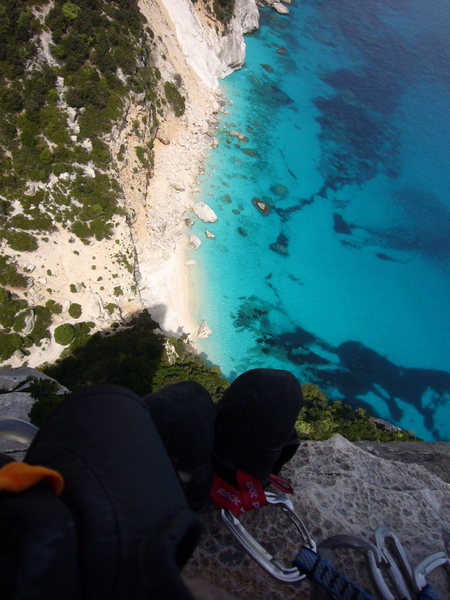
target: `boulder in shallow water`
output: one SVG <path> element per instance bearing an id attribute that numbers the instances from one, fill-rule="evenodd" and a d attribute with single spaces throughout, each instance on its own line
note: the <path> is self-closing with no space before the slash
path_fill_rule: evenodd
<path id="1" fill-rule="evenodd" d="M 198 330 L 197 337 L 201 339 L 205 339 L 210 336 L 213 332 L 206 321 L 204 319 L 200 324 Z"/>
<path id="2" fill-rule="evenodd" d="M 188 245 L 193 249 L 196 250 L 201 244 L 201 240 L 196 235 L 192 234 L 189 237 Z"/>
<path id="3" fill-rule="evenodd" d="M 270 244 L 269 248 L 273 251 L 283 256 L 287 256 L 288 254 L 288 239 L 286 235 L 282 233 L 280 233 L 277 238 L 276 242 Z"/>
<path id="4" fill-rule="evenodd" d="M 272 7 L 277 13 L 282 14 L 288 14 L 290 13 L 289 9 L 286 5 L 281 2 L 276 2 L 272 4 Z"/>
<path id="5" fill-rule="evenodd" d="M 213 210 L 206 204 L 202 202 L 194 203 L 193 209 L 194 213 L 204 222 L 217 222 L 217 216 Z"/>
<path id="6" fill-rule="evenodd" d="M 247 155 L 253 158 L 259 158 L 260 155 L 259 154 L 255 149 L 249 148 L 242 148 L 241 151 Z"/>
<path id="7" fill-rule="evenodd" d="M 247 142 L 249 139 L 248 137 L 241 133 L 235 130 L 230 130 L 229 133 L 230 136 L 238 138 L 239 140 L 243 142 Z"/>
<path id="8" fill-rule="evenodd" d="M 210 239 L 215 239 L 216 235 L 209 230 L 207 229 L 206 228 L 205 233 L 206 237 Z"/>
<path id="9" fill-rule="evenodd" d="M 270 191 L 277 196 L 281 198 L 283 198 L 287 196 L 289 192 L 288 188 L 285 185 L 281 184 L 274 184 L 270 186 Z"/>
<path id="10" fill-rule="evenodd" d="M 252 200 L 253 205 L 257 208 L 259 212 L 265 216 L 269 214 L 270 210 L 270 206 L 257 197 L 253 197 Z"/>

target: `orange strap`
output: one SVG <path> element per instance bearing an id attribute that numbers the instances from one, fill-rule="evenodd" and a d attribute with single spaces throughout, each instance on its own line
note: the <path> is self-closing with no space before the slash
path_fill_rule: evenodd
<path id="1" fill-rule="evenodd" d="M 64 486 L 64 479 L 60 473 L 52 469 L 41 466 L 34 466 L 18 461 L 13 461 L 8 463 L 0 469 L 0 491 L 19 493 L 43 481 L 50 485 L 50 486 L 58 496 L 62 493 Z"/>

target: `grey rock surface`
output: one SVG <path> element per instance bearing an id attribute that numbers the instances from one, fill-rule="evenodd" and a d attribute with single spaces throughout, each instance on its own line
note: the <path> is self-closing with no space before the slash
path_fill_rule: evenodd
<path id="1" fill-rule="evenodd" d="M 14 417 L 29 422 L 29 413 L 35 400 L 26 390 L 31 379 L 44 379 L 56 381 L 35 369 L 27 367 L 21 367 L 19 368 L 0 368 L 0 417 Z M 0 452 L 9 454 L 15 458 L 22 459 L 26 446 L 21 442 L 0 436 Z M 59 387 L 58 393 L 63 394 L 69 391 L 58 383 Z"/>
<path id="2" fill-rule="evenodd" d="M 295 491 L 293 501 L 297 512 L 317 541 L 339 534 L 352 534 L 374 542 L 373 531 L 380 525 L 388 525 L 400 538 L 414 566 L 429 553 L 446 550 L 450 521 L 450 491 L 448 483 L 428 469 L 412 460 L 406 463 L 374 455 L 337 435 L 324 442 L 302 442 L 297 454 L 281 474 L 292 482 Z M 248 557 L 222 524 L 218 510 L 210 507 L 203 510 L 201 516 L 206 528 L 205 534 L 185 571 L 190 577 L 203 577 L 241 599 L 250 598 L 269 600 L 319 598 L 316 590 L 312 590 L 308 581 L 292 586 L 276 582 Z M 243 518 L 250 530 L 274 555 L 284 557 L 288 564 L 298 546 L 294 531 L 286 519 L 274 506 L 245 514 Z M 336 566 L 366 589 L 372 589 L 362 558 L 352 552 L 337 551 L 333 559 Z M 450 580 L 442 569 L 435 582 L 444 598 L 450 598 Z M 428 443 L 422 443 L 414 449 L 417 454 L 428 453 Z M 449 442 L 446 453 L 447 469 L 450 463 Z M 431 464 L 433 460 L 426 460 L 424 464 Z"/>
<path id="3" fill-rule="evenodd" d="M 405 463 L 421 465 L 429 471 L 444 480 L 445 482 L 450 483 L 450 442 L 427 442 L 427 443 L 411 441 L 412 442 L 388 442 L 384 443 L 383 442 L 356 442 L 357 446 L 376 456 Z"/>

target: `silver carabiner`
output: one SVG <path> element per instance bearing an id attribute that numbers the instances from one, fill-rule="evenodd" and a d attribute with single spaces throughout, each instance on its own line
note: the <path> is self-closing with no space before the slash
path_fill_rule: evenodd
<path id="1" fill-rule="evenodd" d="M 24 443 L 25 444 L 30 444 L 39 430 L 37 427 L 28 422 L 18 418 L 12 417 L 0 417 L 0 439 L 8 439 Z"/>
<path id="2" fill-rule="evenodd" d="M 300 582 L 306 578 L 306 574 L 301 574 L 297 567 L 287 566 L 273 556 L 254 538 L 242 524 L 237 517 L 232 514 L 230 510 L 222 509 L 221 512 L 222 519 L 229 530 L 246 551 L 266 572 L 279 581 L 290 584 Z M 266 500 L 269 505 L 279 505 L 284 513 L 288 516 L 289 520 L 293 523 L 301 537 L 301 545 L 306 546 L 315 552 L 316 550 L 316 544 L 304 524 L 295 512 L 292 501 L 287 497 L 279 492 L 265 492 Z"/>
<path id="3" fill-rule="evenodd" d="M 437 568 L 444 566 L 450 567 L 450 557 L 444 552 L 436 552 L 424 558 L 415 568 L 413 574 L 414 583 L 418 591 L 423 590 L 427 584 L 426 576 Z"/>

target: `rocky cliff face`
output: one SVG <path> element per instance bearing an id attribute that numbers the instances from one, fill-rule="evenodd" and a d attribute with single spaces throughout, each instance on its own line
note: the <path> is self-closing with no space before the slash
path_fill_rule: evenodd
<path id="1" fill-rule="evenodd" d="M 243 34 L 253 31 L 258 28 L 259 20 L 259 14 L 254 0 L 237 0 L 234 11 L 234 16 L 224 32 L 222 27 L 212 16 L 201 9 L 197 9 L 195 4 L 188 0 L 162 0 L 161 4 L 167 12 L 174 26 L 174 31 L 189 65 L 205 84 L 212 88 L 217 88 L 218 78 L 222 78 L 230 74 L 234 70 L 243 66 L 245 55 L 245 46 Z"/>
<path id="2" fill-rule="evenodd" d="M 59 342 L 84 338 L 98 330 L 105 330 L 143 308 L 150 308 L 167 333 L 192 332 L 188 307 L 179 302 L 186 289 L 186 274 L 180 254 L 187 241 L 185 219 L 191 208 L 192 196 L 206 151 L 214 144 L 214 128 L 223 100 L 217 91 L 218 79 L 243 65 L 244 55 L 243 33 L 258 27 L 258 13 L 254 0 L 237 0 L 235 14 L 225 31 L 200 2 L 194 3 L 190 0 L 141 0 L 138 7 L 148 23 L 142 34 L 142 52 L 138 60 L 138 69 L 148 68 L 150 95 L 156 94 L 156 101 L 137 88 L 127 92 L 122 111 L 110 131 L 97 138 L 81 123 L 86 113 L 78 96 L 68 83 L 72 76 L 57 75 L 50 108 L 44 106 L 62 129 L 57 133 L 77 159 L 62 170 L 50 162 L 59 156 L 60 148 L 44 133 L 43 159 L 50 161 L 48 179 L 28 180 L 16 198 L 12 187 L 9 196 L 0 197 L 10 232 L 0 244 L 0 271 L 4 270 L 4 302 L 8 302 L 8 315 L 0 315 L 6 334 L 0 340 L 0 361 L 11 366 L 35 366 L 56 360 L 68 343 L 55 343 L 55 329 L 69 325 L 56 333 Z M 37 49 L 36 62 L 29 65 L 29 72 L 60 72 L 55 42 L 45 25 L 56 5 L 39 3 L 33 10 L 37 34 L 31 38 Z M 115 75 L 128 86 L 130 77 L 117 68 Z M 29 229 L 36 223 L 41 228 L 36 235 L 21 231 L 20 226 Z M 181 289 L 169 289 L 169 280 L 181 283 Z M 33 223 L 23 220 L 28 210 L 33 211 Z M 79 17 L 76 11 L 71 17 L 74 24 Z M 17 222 L 19 229 L 14 231 L 11 224 Z"/>

